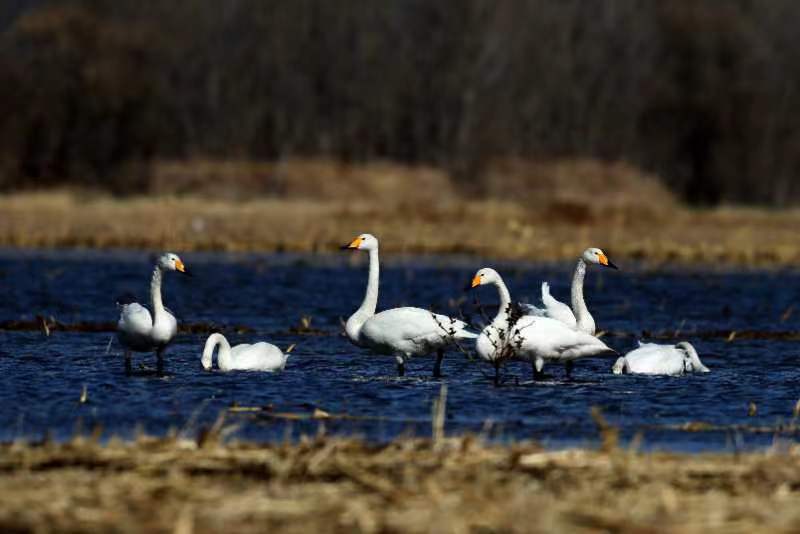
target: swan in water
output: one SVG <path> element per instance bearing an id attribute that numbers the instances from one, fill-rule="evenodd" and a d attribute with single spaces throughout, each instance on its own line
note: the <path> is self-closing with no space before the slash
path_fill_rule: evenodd
<path id="1" fill-rule="evenodd" d="M 201 360 L 202 365 L 205 370 L 210 370 L 212 366 L 213 355 L 216 347 L 220 346 L 217 358 L 219 369 L 224 372 L 236 370 L 263 371 L 282 371 L 288 359 L 288 354 L 293 347 L 288 347 L 286 355 L 275 345 L 264 342 L 260 342 L 253 344 L 241 344 L 231 347 L 226 338 L 221 333 L 213 333 L 208 338 L 205 344 Z"/>
<path id="2" fill-rule="evenodd" d="M 600 248 L 587 248 L 579 258 L 574 271 L 571 287 L 571 307 L 551 296 L 549 283 L 543 282 L 541 288 L 541 297 L 543 308 L 528 304 L 521 304 L 523 312 L 532 315 L 551 318 L 562 322 L 568 326 L 591 335 L 596 335 L 596 324 L 585 302 L 583 288 L 587 264 L 595 264 L 617 270 L 617 266 L 609 260 L 606 254 Z M 543 361 L 534 361 L 534 376 L 540 375 L 543 367 Z M 573 363 L 569 360 L 566 364 L 567 375 L 571 373 Z"/>
<path id="3" fill-rule="evenodd" d="M 681 375 L 685 373 L 697 372 L 706 373 L 711 371 L 700 361 L 698 354 L 692 345 L 687 342 L 681 342 L 675 345 L 662 345 L 651 343 L 640 343 L 639 347 L 617 360 L 612 369 L 614 374 Z"/>
<path id="4" fill-rule="evenodd" d="M 587 248 L 579 258 L 574 271 L 571 289 L 571 308 L 551 296 L 548 282 L 544 282 L 541 287 L 543 308 L 528 304 L 522 304 L 523 311 L 532 315 L 552 318 L 558 320 L 571 327 L 594 336 L 596 332 L 595 322 L 585 303 L 583 288 L 587 264 L 596 264 L 616 270 L 617 266 L 612 263 L 600 248 Z"/>
<path id="5" fill-rule="evenodd" d="M 377 238 L 370 234 L 361 234 L 342 249 L 366 250 L 369 255 L 369 273 L 365 297 L 357 311 L 350 316 L 345 325 L 346 335 L 352 343 L 360 347 L 367 348 L 376 353 L 394 356 L 398 365 L 398 375 L 404 376 L 405 362 L 412 357 L 426 355 L 435 351 L 438 354 L 433 373 L 434 377 L 441 377 L 441 365 L 445 349 L 455 340 L 478 338 L 477 334 L 467 330 L 467 324 L 462 321 L 415 307 L 402 307 L 385 310 L 376 314 L 379 284 L 379 243 Z"/>
<path id="6" fill-rule="evenodd" d="M 120 305 L 121 312 L 117 327 L 117 336 L 120 343 L 125 349 L 125 363 L 126 371 L 130 373 L 131 369 L 131 351 L 142 352 L 156 351 L 158 372 L 163 372 L 163 351 L 175 336 L 177 332 L 177 322 L 175 318 L 163 305 L 161 291 L 162 279 L 165 272 L 176 271 L 187 275 L 189 274 L 182 260 L 175 253 L 164 253 L 158 258 L 153 272 L 150 287 L 153 316 L 148 309 L 137 302 L 127 303 Z"/>
<path id="7" fill-rule="evenodd" d="M 476 343 L 476 351 L 480 357 L 495 364 L 495 381 L 498 379 L 499 367 L 504 359 L 513 358 L 539 363 L 546 361 L 569 362 L 582 357 L 616 354 L 616 352 L 594 336 L 570 327 L 553 318 L 515 313 L 509 291 L 501 277 L 493 268 L 483 268 L 476 273 L 471 282 L 472 288 L 482 285 L 493 285 L 497 288 L 500 300 L 498 313 L 492 322 L 483 329 Z"/>

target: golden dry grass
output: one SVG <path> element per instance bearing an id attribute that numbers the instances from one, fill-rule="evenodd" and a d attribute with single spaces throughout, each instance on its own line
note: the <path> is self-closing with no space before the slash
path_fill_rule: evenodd
<path id="1" fill-rule="evenodd" d="M 8 532 L 278 532 L 370 532 L 468 533 L 481 532 L 771 532 L 800 530 L 800 450 L 735 455 L 692 455 L 628 452 L 621 449 L 546 451 L 531 443 L 506 446 L 485 445 L 475 438 L 465 437 L 433 441 L 404 439 L 382 446 L 372 446 L 354 439 L 320 438 L 289 445 L 220 444 L 212 439 L 200 445 L 188 440 L 143 438 L 131 443 L 113 441 L 104 447 L 83 438 L 64 444 L 28 445 L 16 444 L 0 447 L 0 496 L 0 528 Z"/>
<path id="2" fill-rule="evenodd" d="M 392 253 L 465 253 L 506 259 L 549 260 L 573 259 L 586 246 L 601 246 L 619 261 L 633 258 L 653 262 L 717 262 L 745 265 L 788 265 L 800 262 L 800 245 L 795 230 L 800 224 L 800 211 L 771 211 L 737 208 L 690 210 L 676 202 L 654 179 L 625 166 L 584 161 L 534 165 L 510 161 L 499 164 L 487 174 L 485 195 L 464 196 L 440 171 L 380 164 L 345 166 L 323 162 L 300 162 L 250 171 L 265 182 L 280 184 L 280 197 L 252 196 L 237 200 L 225 199 L 217 189 L 197 186 L 220 180 L 230 185 L 227 190 L 240 191 L 250 166 L 227 171 L 223 164 L 200 166 L 206 173 L 194 178 L 160 178 L 162 184 L 189 184 L 174 190 L 206 193 L 206 197 L 171 195 L 161 186 L 162 196 L 122 199 L 77 192 L 47 192 L 0 196 L 0 246 L 39 247 L 117 247 L 186 250 L 321 252 L 334 249 L 358 233 L 369 231 L 381 237 L 383 250 Z M 169 167 L 156 176 L 183 176 L 178 169 Z"/>

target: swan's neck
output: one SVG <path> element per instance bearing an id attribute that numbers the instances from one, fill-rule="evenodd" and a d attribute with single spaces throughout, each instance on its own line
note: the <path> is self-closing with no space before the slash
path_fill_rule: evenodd
<path id="1" fill-rule="evenodd" d="M 361 328 L 366 320 L 373 316 L 376 310 L 378 296 L 379 278 L 379 256 L 377 248 L 369 250 L 369 272 L 367 286 L 365 296 L 361 305 L 358 309 L 348 320 L 345 327 L 348 337 L 354 341 L 358 340 Z"/>
<path id="2" fill-rule="evenodd" d="M 503 321 L 505 321 L 509 315 L 511 302 L 510 292 L 502 279 L 499 279 L 493 283 L 497 288 L 500 302 L 499 305 L 498 313 L 493 322 L 494 325 L 496 326 Z"/>
<path id="3" fill-rule="evenodd" d="M 210 335 L 206 342 L 201 360 L 202 365 L 206 369 L 210 369 L 213 364 L 213 355 L 217 346 L 219 346 L 218 357 L 218 364 L 221 370 L 229 367 L 232 359 L 230 346 L 227 340 L 222 334 L 215 333 Z"/>
<path id="4" fill-rule="evenodd" d="M 595 323 L 585 303 L 583 289 L 586 270 L 586 263 L 582 258 L 578 260 L 574 273 L 571 288 L 571 299 L 572 309 L 577 322 L 577 329 L 584 332 L 594 335 L 595 331 Z"/>
<path id="5" fill-rule="evenodd" d="M 156 321 L 165 314 L 165 309 L 163 305 L 162 298 L 161 289 L 163 273 L 162 269 L 158 265 L 154 269 L 151 281 L 151 301 L 154 317 L 153 316 L 154 322 Z"/>

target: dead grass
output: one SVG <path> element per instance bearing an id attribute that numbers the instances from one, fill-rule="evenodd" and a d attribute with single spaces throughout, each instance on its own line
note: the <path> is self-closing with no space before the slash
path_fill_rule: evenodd
<path id="1" fill-rule="evenodd" d="M 543 451 L 535 445 L 489 446 L 472 437 L 432 441 L 403 439 L 384 446 L 372 446 L 356 440 L 321 438 L 290 445 L 220 444 L 212 440 L 199 445 L 195 441 L 143 438 L 133 443 L 113 442 L 104 447 L 84 438 L 65 444 L 7 445 L 0 448 L 0 496 L 0 526 L 4 531 L 159 532 L 433 532 L 442 533 L 558 531 L 569 532 L 770 532 L 800 529 L 800 450 L 737 455 L 686 455 L 659 453 L 640 454 L 614 448 L 606 452 L 590 450 Z"/>
<path id="2" fill-rule="evenodd" d="M 252 170 L 252 176 L 240 167 L 225 172 L 224 163 L 204 165 L 205 174 L 182 176 L 179 166 L 162 172 L 164 184 L 188 184 L 173 191 L 205 192 L 208 197 L 176 196 L 141 197 L 124 200 L 78 192 L 47 192 L 0 196 L 0 246 L 37 247 L 121 247 L 142 249 L 328 252 L 362 232 L 369 231 L 382 238 L 382 249 L 390 253 L 465 253 L 505 259 L 550 260 L 572 259 L 587 246 L 601 246 L 617 260 L 639 259 L 651 262 L 717 262 L 742 265 L 788 265 L 800 262 L 800 244 L 793 230 L 800 225 L 800 210 L 774 212 L 737 208 L 692 211 L 678 204 L 654 179 L 623 165 L 581 161 L 534 165 L 511 161 L 496 165 L 487 175 L 486 196 L 467 198 L 439 171 L 378 164 L 351 166 L 321 162 L 291 162 Z M 269 184 L 281 197 L 246 196 L 239 200 L 224 199 L 220 188 L 208 190 L 192 184 L 230 183 L 226 191 L 243 191 L 241 176 L 250 176 L 259 183 Z"/>

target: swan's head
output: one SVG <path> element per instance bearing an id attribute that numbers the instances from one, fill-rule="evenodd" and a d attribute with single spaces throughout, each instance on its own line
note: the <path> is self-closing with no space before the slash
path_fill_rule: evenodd
<path id="1" fill-rule="evenodd" d="M 347 245 L 340 247 L 344 249 L 378 250 L 378 239 L 371 234 L 366 233 L 358 236 L 354 239 Z"/>
<path id="2" fill-rule="evenodd" d="M 467 288 L 468 289 L 474 288 L 480 285 L 485 285 L 495 283 L 500 281 L 500 275 L 494 269 L 490 268 L 481 268 L 474 276 L 470 284 Z"/>
<path id="3" fill-rule="evenodd" d="M 158 267 L 165 271 L 176 271 L 185 274 L 189 274 L 183 262 L 176 253 L 163 253 L 158 260 Z"/>
<path id="4" fill-rule="evenodd" d="M 694 347 L 688 342 L 679 342 L 675 347 L 682 351 L 686 354 L 685 367 L 688 372 L 693 372 L 707 373 L 711 371 L 700 361 L 699 356 Z"/>
<path id="5" fill-rule="evenodd" d="M 588 263 L 592 263 L 597 264 L 617 270 L 619 268 L 610 261 L 606 254 L 599 248 L 588 248 L 583 252 L 582 258 Z"/>

